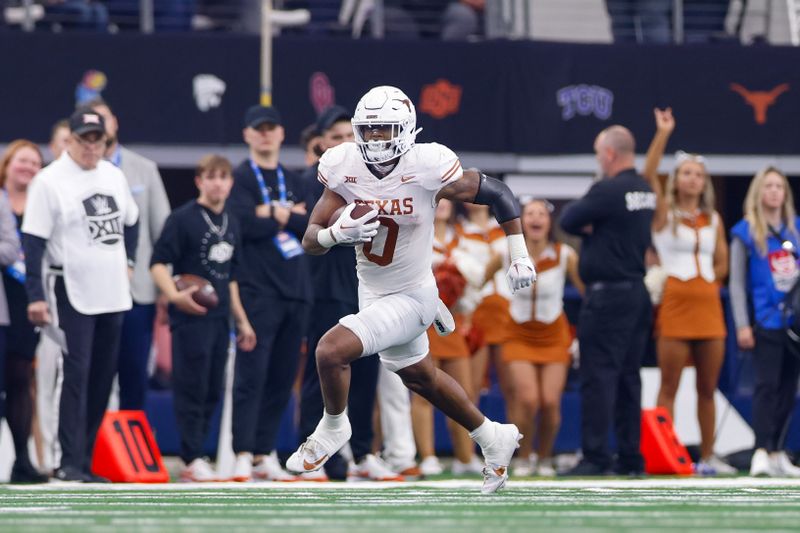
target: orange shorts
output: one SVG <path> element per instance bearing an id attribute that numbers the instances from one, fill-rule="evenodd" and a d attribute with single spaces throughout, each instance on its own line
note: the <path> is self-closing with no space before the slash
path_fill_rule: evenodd
<path id="1" fill-rule="evenodd" d="M 700 277 L 685 281 L 672 277 L 668 277 L 664 287 L 662 301 L 658 310 L 656 325 L 658 337 L 662 337 L 689 340 L 703 340 L 724 338 L 727 334 L 719 291 L 718 283 L 711 283 Z"/>
<path id="2" fill-rule="evenodd" d="M 572 340 L 569 323 L 564 313 L 551 324 L 546 324 L 536 321 L 530 321 L 520 324 L 511 320 L 508 329 L 508 335 L 503 347 L 503 358 L 504 362 L 517 361 L 525 361 L 538 364 L 555 363 L 569 364 L 571 357 L 569 353 L 569 348 Z"/>
<path id="3" fill-rule="evenodd" d="M 509 309 L 509 301 L 496 293 L 483 299 L 473 313 L 472 318 L 472 326 L 481 330 L 485 344 L 501 344 L 505 341 L 508 325 L 512 322 Z"/>
<path id="4" fill-rule="evenodd" d="M 429 351 L 432 358 L 439 360 L 445 359 L 466 358 L 470 357 L 470 351 L 466 339 L 462 333 L 463 316 L 455 315 L 456 327 L 456 331 L 444 337 L 439 336 L 432 325 L 427 331 L 430 346 Z"/>

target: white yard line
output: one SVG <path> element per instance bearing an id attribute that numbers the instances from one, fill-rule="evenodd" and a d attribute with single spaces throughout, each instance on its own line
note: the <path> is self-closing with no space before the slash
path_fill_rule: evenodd
<path id="1" fill-rule="evenodd" d="M 111 492 L 116 491 L 198 491 L 209 490 L 216 491 L 220 489 L 293 491 L 318 489 L 325 490 L 348 490 L 410 488 L 438 488 L 443 489 L 480 488 L 481 480 L 442 480 L 437 481 L 379 482 L 294 482 L 290 483 L 270 482 L 246 483 L 225 482 L 203 483 L 129 484 L 79 484 L 55 482 L 41 485 L 5 485 L 7 489 L 25 491 L 92 491 L 103 490 Z M 800 488 L 800 479 L 753 478 L 749 477 L 719 478 L 700 478 L 691 477 L 687 478 L 604 479 L 567 479 L 519 481 L 509 480 L 507 490 L 522 489 L 593 489 L 599 492 L 618 489 L 679 488 L 749 488 L 754 489 L 776 487 Z"/>

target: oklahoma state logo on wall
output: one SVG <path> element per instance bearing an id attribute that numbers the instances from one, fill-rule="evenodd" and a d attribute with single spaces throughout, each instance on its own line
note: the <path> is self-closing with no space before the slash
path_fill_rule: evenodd
<path id="1" fill-rule="evenodd" d="M 423 112 L 437 119 L 441 119 L 459 112 L 462 92 L 462 87 L 454 84 L 445 79 L 438 79 L 435 83 L 423 86 L 421 93 L 419 108 Z"/>
<path id="2" fill-rule="evenodd" d="M 752 91 L 737 83 L 731 83 L 730 89 L 742 96 L 746 104 L 753 107 L 754 115 L 754 119 L 757 124 L 762 125 L 767 124 L 767 112 L 768 108 L 776 103 L 779 96 L 788 91 L 791 86 L 787 83 L 780 84 L 769 91 Z"/>

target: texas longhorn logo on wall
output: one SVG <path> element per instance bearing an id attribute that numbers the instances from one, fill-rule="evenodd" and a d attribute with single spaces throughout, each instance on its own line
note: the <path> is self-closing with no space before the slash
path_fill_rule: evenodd
<path id="1" fill-rule="evenodd" d="M 96 193 L 82 201 L 88 224 L 89 233 L 92 244 L 99 244 L 109 246 L 114 246 L 122 240 L 123 236 L 123 224 L 120 211 L 113 196 L 100 193 Z"/>
<path id="2" fill-rule="evenodd" d="M 576 116 L 593 116 L 601 120 L 607 120 L 612 116 L 614 96 L 613 91 L 597 85 L 578 84 L 563 87 L 556 92 L 556 100 L 562 111 L 562 121 L 569 121 Z"/>
<path id="3" fill-rule="evenodd" d="M 454 84 L 448 80 L 444 79 L 439 79 L 434 83 L 423 86 L 419 102 L 419 110 L 431 116 L 436 119 L 441 119 L 459 112 L 463 90 L 461 86 Z"/>
<path id="4" fill-rule="evenodd" d="M 790 85 L 787 83 L 780 84 L 768 91 L 758 91 L 750 90 L 737 83 L 730 83 L 730 89 L 743 97 L 745 103 L 753 108 L 755 122 L 759 125 L 763 125 L 767 123 L 767 114 L 768 108 L 776 103 L 780 95 L 790 90 Z"/>

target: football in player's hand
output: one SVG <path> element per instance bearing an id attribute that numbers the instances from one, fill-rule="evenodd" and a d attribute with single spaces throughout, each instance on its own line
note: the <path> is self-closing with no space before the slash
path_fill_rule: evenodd
<path id="1" fill-rule="evenodd" d="M 365 204 L 357 204 L 350 214 L 350 218 L 354 220 L 362 217 L 371 211 L 375 211 L 376 215 L 375 217 L 367 221 L 367 223 L 374 222 L 377 218 L 377 211 L 371 207 Z M 341 207 L 334 212 L 329 220 L 328 227 L 332 226 L 340 217 L 347 207 L 347 205 Z"/>
<path id="2" fill-rule="evenodd" d="M 207 280 L 199 276 L 190 274 L 177 275 L 173 278 L 178 291 L 182 291 L 191 287 L 197 287 L 196 291 L 192 293 L 192 299 L 199 305 L 209 309 L 215 308 L 219 303 L 219 298 L 212 284 Z"/>

